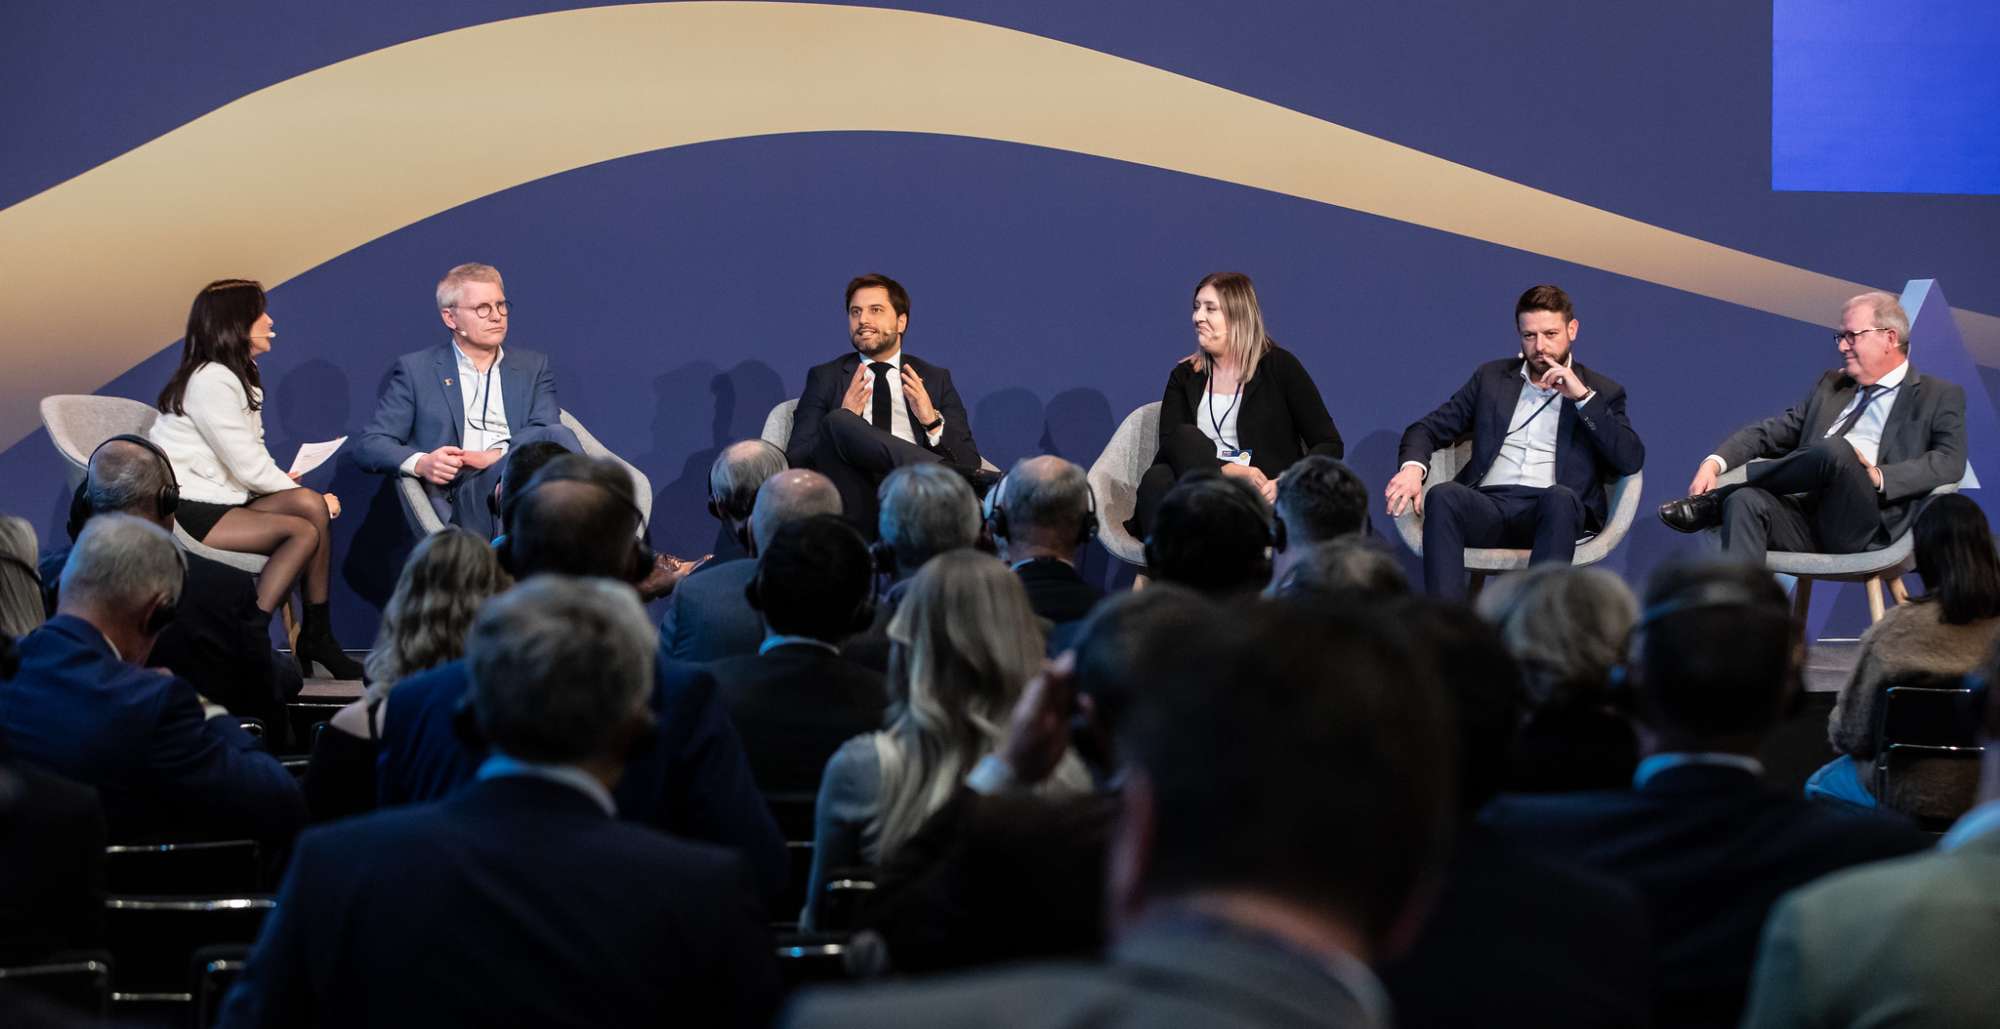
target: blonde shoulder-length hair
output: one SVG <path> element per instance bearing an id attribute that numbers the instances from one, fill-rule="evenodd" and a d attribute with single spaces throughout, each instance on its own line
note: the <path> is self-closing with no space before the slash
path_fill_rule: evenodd
<path id="1" fill-rule="evenodd" d="M 917 574 L 887 629 L 902 658 L 891 662 L 886 728 L 872 735 L 881 771 L 881 790 L 872 824 L 876 831 L 880 861 L 886 859 L 947 801 L 959 782 L 979 760 L 997 747 L 1013 706 L 1026 683 L 1039 671 L 1046 647 L 1043 631 L 1015 574 L 999 560 L 974 550 L 955 550 L 931 558 Z M 1090 778 L 1080 762 L 1070 753 L 1044 787 L 1058 792 L 1087 790 Z"/>
<path id="2" fill-rule="evenodd" d="M 1193 290 L 1196 297 L 1203 288 L 1213 287 L 1217 293 L 1228 325 L 1227 352 L 1238 370 L 1238 381 L 1246 383 L 1253 378 L 1258 364 L 1274 344 L 1267 333 L 1254 285 L 1248 276 L 1238 272 L 1216 272 L 1205 276 Z M 1197 348 L 1193 362 L 1197 372 L 1212 374 L 1208 355 Z"/>
<path id="3" fill-rule="evenodd" d="M 366 697 L 370 702 L 382 697 L 400 681 L 416 673 L 462 657 L 470 628 L 485 601 L 513 585 L 510 577 L 502 569 L 490 543 L 455 525 L 422 539 L 408 558 L 385 610 L 376 642 L 363 665 L 370 682 Z"/>

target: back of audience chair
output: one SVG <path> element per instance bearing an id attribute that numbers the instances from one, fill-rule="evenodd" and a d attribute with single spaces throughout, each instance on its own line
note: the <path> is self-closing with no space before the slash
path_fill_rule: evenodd
<path id="1" fill-rule="evenodd" d="M 113 894 L 180 896 L 238 892 L 251 893 L 261 891 L 261 846 L 253 839 L 170 843 L 113 845 L 106 848 L 106 890 Z"/>
<path id="2" fill-rule="evenodd" d="M 110 1013 L 112 964 L 108 955 L 94 954 L 77 956 L 35 965 L 0 967 L 0 1012 L 17 1012 L 31 995 L 68 1014 L 87 1015 L 97 1019 L 106 1018 Z"/>
<path id="3" fill-rule="evenodd" d="M 1911 686 L 1889 686 L 1877 707 L 1875 786 L 1876 799 L 1883 807 L 1909 814 L 1927 829 L 1940 832 L 1976 803 L 1981 747 L 1970 689 Z"/>

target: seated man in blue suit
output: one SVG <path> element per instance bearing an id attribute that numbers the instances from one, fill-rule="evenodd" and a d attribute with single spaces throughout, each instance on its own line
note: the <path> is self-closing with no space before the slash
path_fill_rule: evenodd
<path id="1" fill-rule="evenodd" d="M 491 748 L 472 783 L 437 804 L 385 812 L 312 831 L 302 839 L 272 916 L 250 956 L 245 975 L 227 998 L 223 1023 L 236 1026 L 393 1025 L 763 1026 L 780 991 L 765 913 L 740 858 L 721 847 L 689 842 L 619 820 L 613 791 L 634 752 L 654 737 L 653 668 L 658 641 L 633 590 L 612 580 L 540 575 L 485 606 L 468 637 L 469 711 Z"/>
<path id="2" fill-rule="evenodd" d="M 13 680 L 0 689 L 0 739 L 13 755 L 100 791 L 110 838 L 115 842 L 163 838 L 251 838 L 286 844 L 305 822 L 304 800 L 296 779 L 250 737 L 224 708 L 204 702 L 184 679 L 142 666 L 180 599 L 185 573 L 179 548 L 163 528 L 129 515 L 104 514 L 87 522 L 62 571 L 58 615 L 20 640 L 20 665 Z"/>
<path id="3" fill-rule="evenodd" d="M 1607 482 L 1640 470 L 1645 448 L 1627 420 L 1625 390 L 1606 376 L 1573 362 L 1571 351 L 1579 326 L 1570 297 L 1555 285 L 1540 285 L 1521 294 L 1515 312 L 1522 356 L 1484 363 L 1448 401 L 1404 432 L 1398 451 L 1402 467 L 1385 488 L 1388 514 L 1398 517 L 1413 504 L 1423 516 L 1423 558 L 1426 590 L 1434 595 L 1462 599 L 1466 590 L 1463 550 L 1467 547 L 1532 547 L 1531 562 L 1571 562 L 1577 543 L 1603 529 L 1607 516 Z M 1474 438 L 1471 458 L 1451 483 L 1436 484 L 1426 496 L 1423 487 L 1431 454 L 1469 434 Z"/>
<path id="4" fill-rule="evenodd" d="M 635 754 L 615 790 L 620 818 L 648 823 L 673 834 L 728 846 L 739 852 L 771 897 L 783 889 L 788 861 L 784 841 L 756 785 L 739 738 L 717 696 L 714 680 L 704 668 L 670 659 L 662 648 L 650 701 L 657 722 L 652 744 Z M 635 584 L 652 568 L 650 554 L 634 539 L 639 516 L 630 478 L 616 461 L 572 455 L 552 460 L 511 502 L 507 539 L 501 551 L 503 562 L 518 580 L 542 573 L 608 577 Z M 487 750 L 461 714 L 468 688 L 467 663 L 455 660 L 398 684 L 384 708 L 377 797 L 384 807 L 443 798 L 474 778 Z"/>
<path id="5" fill-rule="evenodd" d="M 1648 907 L 1655 935 L 1656 1027 L 1736 1025 L 1740 1016 L 1761 928 L 1772 905 L 1786 891 L 1845 867 L 1926 849 L 1931 840 L 1905 821 L 1816 804 L 1765 784 L 1757 753 L 1791 708 L 1801 688 L 1797 634 L 1786 596 L 1771 575 L 1758 565 L 1714 562 L 1664 566 L 1650 581 L 1634 640 L 1625 701 L 1633 706 L 1643 755 L 1630 790 L 1503 796 L 1484 812 L 1486 821 L 1514 844 L 1596 869 L 1635 887 Z"/>
<path id="6" fill-rule="evenodd" d="M 501 348 L 509 329 L 510 307 L 499 271 L 489 265 L 472 263 L 454 267 L 437 286 L 436 297 L 442 319 L 453 335 L 448 343 L 399 357 L 369 422 L 356 441 L 355 460 L 368 471 L 418 477 L 441 518 L 490 539 L 497 534 L 490 498 L 509 449 L 536 440 L 550 440 L 575 453 L 583 450 L 574 433 L 561 424 L 553 376 L 546 355 L 518 348 L 510 352 Z"/>
<path id="7" fill-rule="evenodd" d="M 846 518 L 872 540 L 876 532 L 876 491 L 882 480 L 895 468 L 915 463 L 942 462 L 965 476 L 981 494 L 998 476 L 985 472 L 964 408 L 947 369 L 905 354 L 902 341 L 909 321 L 910 296 L 901 284 L 885 275 L 869 274 L 852 279 L 845 290 L 852 352 L 809 370 L 785 452 L 791 468 L 811 468 L 829 477 L 839 489 Z"/>

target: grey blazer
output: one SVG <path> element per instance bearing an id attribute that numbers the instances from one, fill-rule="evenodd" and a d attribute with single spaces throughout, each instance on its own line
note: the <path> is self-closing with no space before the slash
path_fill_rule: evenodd
<path id="1" fill-rule="evenodd" d="M 1938 486 L 1960 481 L 1966 468 L 1965 398 L 1963 388 L 1944 379 L 1921 375 L 1912 365 L 1893 401 L 1884 429 L 1877 461 L 1885 482 L 1880 501 L 1884 543 L 1901 535 L 1913 521 L 1920 501 Z M 1823 437 L 1858 390 L 1856 381 L 1839 369 L 1827 372 L 1818 380 L 1803 402 L 1776 416 L 1748 425 L 1729 436 L 1715 451 L 1732 469 L 1756 458 L 1779 458 L 1812 445 Z"/>
<path id="2" fill-rule="evenodd" d="M 684 661 L 705 662 L 733 656 L 756 655 L 766 633 L 760 614 L 750 607 L 743 588 L 754 578 L 757 563 L 755 559 L 743 558 L 700 569 L 680 582 L 670 596 L 668 610 L 661 623 L 661 635 L 671 657 Z"/>
<path id="3" fill-rule="evenodd" d="M 2000 1007 L 2000 978 L 1992 973 L 1992 956 L 2000 945 L 2000 894 L 1993 887 L 2000 874 L 2000 832 L 1989 831 L 1966 840 L 1956 848 L 1858 867 L 1791 892 L 1778 904 L 1766 925 L 1743 1024 L 1746 1029 L 1787 1029 L 1826 1026 L 1991 1026 Z"/>
<path id="4" fill-rule="evenodd" d="M 1155 922 L 1142 925 L 1115 946 L 1106 964 L 1047 964 L 869 989 L 829 989 L 810 992 L 794 1005 L 780 1024 L 803 1027 L 857 1027 L 900 1026 L 1064 1029 L 1172 1026 L 1176 1029 L 1387 1028 L 1387 1021 L 1377 1021 L 1356 988 L 1380 994 L 1378 983 L 1348 984 L 1311 959 L 1246 936 L 1197 931 Z"/>

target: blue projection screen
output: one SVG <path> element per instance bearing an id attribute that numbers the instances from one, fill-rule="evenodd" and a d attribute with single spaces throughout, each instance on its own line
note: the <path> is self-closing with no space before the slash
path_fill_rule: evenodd
<path id="1" fill-rule="evenodd" d="M 1776 190 L 1974 194 L 2000 194 L 2000 35 L 2000 3 L 1995 0 L 1774 0 L 1772 78 L 1772 188 Z"/>

